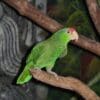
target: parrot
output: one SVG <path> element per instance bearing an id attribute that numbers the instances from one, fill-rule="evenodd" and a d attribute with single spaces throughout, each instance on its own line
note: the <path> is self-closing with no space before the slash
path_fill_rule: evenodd
<path id="1" fill-rule="evenodd" d="M 66 28 L 67 27 L 63 28 L 54 33 L 53 35 L 45 40 L 38 43 L 34 46 L 26 59 L 26 64 L 21 74 L 18 76 L 17 81 L 16 83 L 21 85 L 26 83 L 32 79 L 32 76 L 30 72 L 30 69 L 34 68 L 35 69 L 42 70 L 40 69 L 45 68 L 47 72 L 54 75 L 55 76 L 56 76 L 58 75 L 54 72 L 52 70 L 54 66 L 57 59 L 60 58 L 61 58 L 67 55 L 67 53 L 68 43 L 72 40 L 73 40 L 77 41 L 79 36 L 78 35 L 77 31 L 73 28 L 70 27 Z"/>

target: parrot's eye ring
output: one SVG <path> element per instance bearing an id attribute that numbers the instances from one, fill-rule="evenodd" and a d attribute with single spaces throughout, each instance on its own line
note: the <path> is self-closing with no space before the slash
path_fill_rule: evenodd
<path id="1" fill-rule="evenodd" d="M 72 34 L 69 30 L 68 33 L 68 34 Z"/>
<path id="2" fill-rule="evenodd" d="M 70 33 L 69 29 L 67 33 Z"/>

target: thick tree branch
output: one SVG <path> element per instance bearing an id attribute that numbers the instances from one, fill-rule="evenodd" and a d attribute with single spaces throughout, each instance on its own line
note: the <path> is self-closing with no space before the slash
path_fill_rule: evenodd
<path id="1" fill-rule="evenodd" d="M 100 97 L 95 94 L 90 88 L 77 79 L 70 77 L 66 77 L 58 76 L 58 78 L 57 78 L 50 74 L 44 71 L 33 69 L 32 68 L 31 72 L 34 78 L 40 81 L 53 86 L 61 88 L 66 89 L 77 92 L 79 94 L 86 100 L 100 100 Z"/>
<path id="2" fill-rule="evenodd" d="M 98 30 L 100 36 L 100 9 L 98 5 L 97 4 L 97 0 L 86 0 L 87 6 L 89 10 L 91 16 L 97 30 Z"/>
<path id="3" fill-rule="evenodd" d="M 4 2 L 8 4 L 14 8 L 22 15 L 27 17 L 32 20 L 39 25 L 45 29 L 51 32 L 55 32 L 63 27 L 63 26 L 54 20 L 42 13 L 33 6 L 30 4 L 25 0 L 3 0 Z M 72 43 L 87 50 L 100 56 L 100 43 L 97 42 L 93 40 L 87 38 L 81 35 L 80 36 L 80 37 L 78 41 L 77 42 L 73 41 Z"/>

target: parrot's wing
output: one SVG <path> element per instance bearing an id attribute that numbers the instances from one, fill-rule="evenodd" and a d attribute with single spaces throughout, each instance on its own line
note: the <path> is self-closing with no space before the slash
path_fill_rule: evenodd
<path id="1" fill-rule="evenodd" d="M 53 65 L 52 66 L 54 65 L 56 54 L 55 56 L 56 52 L 55 54 L 56 50 L 55 51 L 53 47 L 52 49 L 50 44 L 49 44 L 45 46 L 47 47 L 44 48 L 44 52 L 40 55 L 42 56 L 38 56 L 40 57 L 37 59 L 36 66 L 41 66 L 39 67 L 43 66 L 42 67 L 44 66 L 45 67 Z"/>
<path id="2" fill-rule="evenodd" d="M 64 50 L 60 57 L 58 58 L 62 58 L 66 56 L 67 54 L 67 46 L 65 50 L 64 48 Z"/>
<path id="3" fill-rule="evenodd" d="M 33 48 L 26 61 L 26 63 L 30 63 L 28 62 L 33 61 L 35 63 L 40 55 L 42 54 L 45 46 L 45 42 L 40 42 L 42 43 L 39 43 L 34 47 Z"/>

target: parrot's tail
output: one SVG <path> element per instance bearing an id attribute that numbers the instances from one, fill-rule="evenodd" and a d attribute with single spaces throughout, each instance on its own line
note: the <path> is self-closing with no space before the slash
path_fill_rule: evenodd
<path id="1" fill-rule="evenodd" d="M 31 76 L 28 69 L 27 71 L 23 71 L 26 73 L 22 73 L 19 77 L 17 81 L 18 82 L 16 83 L 21 85 L 26 83 L 31 80 L 32 76 L 32 74 Z"/>
<path id="2" fill-rule="evenodd" d="M 34 64 L 29 64 L 25 66 L 25 68 L 18 78 L 17 80 L 17 84 L 20 84 L 21 85 L 26 83 L 31 80 L 32 76 L 29 70 L 30 70 L 30 68 L 34 67 L 32 65 Z"/>

